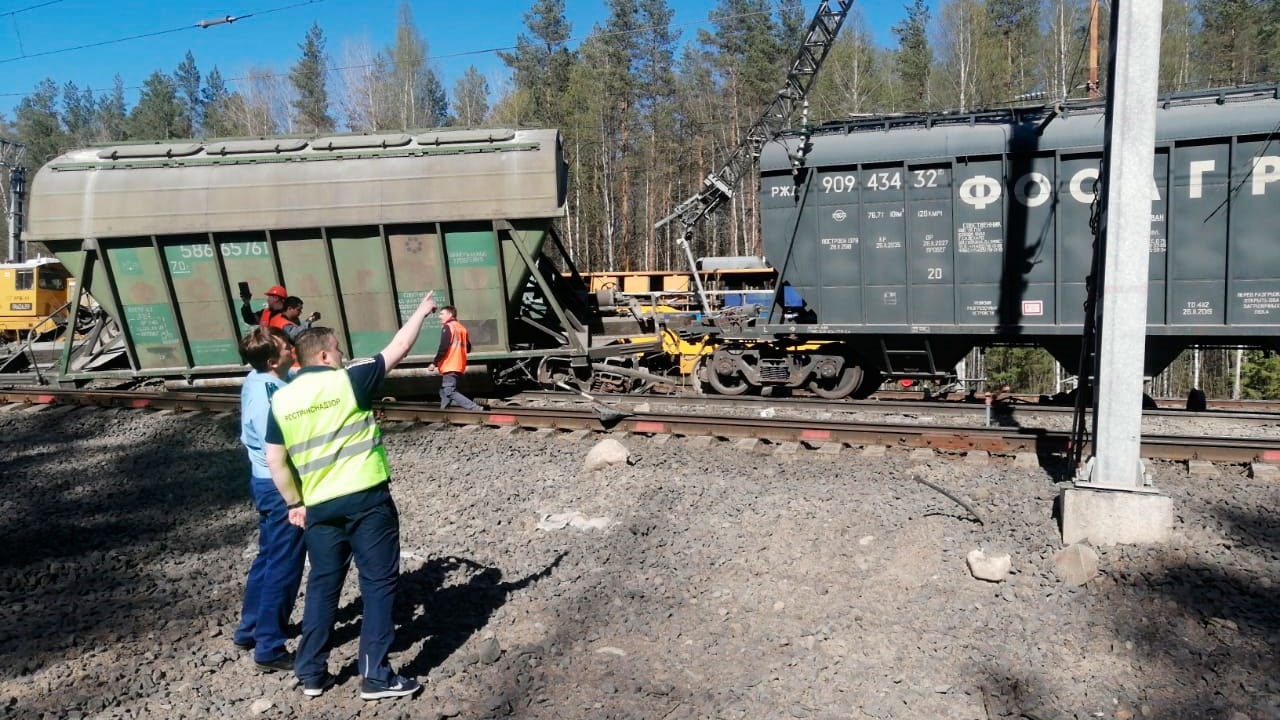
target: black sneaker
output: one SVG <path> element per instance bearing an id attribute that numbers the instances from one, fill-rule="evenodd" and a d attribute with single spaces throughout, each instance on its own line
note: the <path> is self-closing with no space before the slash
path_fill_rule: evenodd
<path id="1" fill-rule="evenodd" d="M 361 700 L 371 700 L 408 696 L 417 692 L 422 686 L 417 680 L 403 677 L 399 675 L 394 675 L 386 682 L 380 682 L 365 678 L 362 685 Z"/>
<path id="2" fill-rule="evenodd" d="M 333 687 L 336 682 L 336 677 L 326 671 L 321 677 L 303 681 L 303 694 L 309 697 L 319 697 L 328 689 Z"/>
<path id="3" fill-rule="evenodd" d="M 255 640 L 251 639 L 241 641 L 233 639 L 233 645 L 240 650 L 246 651 L 254 649 L 255 645 Z"/>
<path id="4" fill-rule="evenodd" d="M 259 671 L 266 672 L 275 672 L 280 671 L 287 672 L 293 670 L 294 660 L 294 655 L 287 651 L 277 657 L 267 661 L 263 661 L 255 660 L 255 665 Z"/>

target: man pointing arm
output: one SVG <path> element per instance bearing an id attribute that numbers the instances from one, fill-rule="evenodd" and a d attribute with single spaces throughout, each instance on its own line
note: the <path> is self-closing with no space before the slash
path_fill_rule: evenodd
<path id="1" fill-rule="evenodd" d="M 422 687 L 416 680 L 396 675 L 386 658 L 395 635 L 391 616 L 399 570 L 399 516 L 389 490 L 390 471 L 372 404 L 384 376 L 408 355 L 427 316 L 437 309 L 432 293 L 428 293 L 385 348 L 378 355 L 342 366 L 343 352 L 331 328 L 311 328 L 297 337 L 297 356 L 303 366 L 289 385 L 275 393 L 266 435 L 267 457 L 274 483 L 289 506 L 290 522 L 305 527 L 304 537 L 310 559 L 302 633 L 294 668 L 307 696 L 319 696 L 335 682 L 326 665 L 336 609 L 348 565 L 354 555 L 363 604 L 359 660 L 362 700 L 409 696 Z M 297 472 L 296 484 L 289 467 L 290 460 Z"/>

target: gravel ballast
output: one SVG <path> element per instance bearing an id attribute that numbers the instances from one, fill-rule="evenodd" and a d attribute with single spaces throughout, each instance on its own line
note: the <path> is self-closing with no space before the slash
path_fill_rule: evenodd
<path id="1" fill-rule="evenodd" d="M 946 458 L 911 459 L 906 449 L 868 457 L 851 448 L 837 454 L 720 442 L 394 424 L 384 426 L 402 524 L 402 570 L 393 665 L 427 682 L 424 692 L 410 699 L 361 702 L 354 670 L 360 608 L 353 571 L 344 592 L 330 667 L 340 683 L 320 698 L 306 699 L 288 673 L 263 674 L 230 642 L 257 536 L 236 414 L 181 414 L 136 410 L 10 408 L 0 409 L 4 482 L 0 501 L 0 717 L 11 718 L 838 718 L 1116 718 L 1280 719 L 1280 592 L 1280 485 L 1248 477 L 1243 467 L 1221 465 L 1219 478 L 1193 477 L 1182 464 L 1150 465 L 1156 487 L 1174 500 L 1173 538 L 1165 545 L 1079 548 L 1065 555 L 1053 512 L 1063 484 L 1051 469 L 1015 467 L 1007 458 L 976 465 Z M 587 473 L 582 463 L 594 445 L 609 436 L 630 452 L 629 461 Z M 1009 558 L 1009 570 L 978 580 L 966 558 Z M 1071 556 L 1075 572 L 1095 553 L 1097 568 L 1082 585 L 1063 578 L 1062 557 Z M 916 477 L 963 499 L 976 515 Z"/>

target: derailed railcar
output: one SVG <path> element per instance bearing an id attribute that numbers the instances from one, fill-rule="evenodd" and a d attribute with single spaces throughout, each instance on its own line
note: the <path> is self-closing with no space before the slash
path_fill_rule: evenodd
<path id="1" fill-rule="evenodd" d="M 442 304 L 456 304 L 470 329 L 475 361 L 526 377 L 549 361 L 581 369 L 619 354 L 634 356 L 638 346 L 617 347 L 579 285 L 563 278 L 551 258 L 564 259 L 553 222 L 564 214 L 567 171 L 556 130 L 463 130 L 313 137 L 193 141 L 85 149 L 65 154 L 42 167 L 31 183 L 25 238 L 48 246 L 118 325 L 122 336 L 117 374 L 193 382 L 240 375 L 243 371 L 235 345 L 246 329 L 237 313 L 242 282 L 260 299 L 269 286 L 282 284 L 333 327 L 350 356 L 366 356 L 381 349 L 426 292 L 433 291 Z M 426 365 L 436 349 L 438 333 L 426 328 L 404 368 Z M 105 364 L 77 366 L 68 353 L 59 369 L 62 381 L 103 376 Z"/>
<path id="2" fill-rule="evenodd" d="M 831 124 L 766 145 L 761 157 L 760 197 L 765 251 L 779 273 L 779 286 L 793 288 L 803 299 L 802 307 L 767 307 L 738 343 L 729 337 L 708 367 L 713 385 L 760 384 L 806 371 L 827 394 L 870 392 L 882 377 L 941 377 L 975 346 L 1009 342 L 1041 345 L 1069 369 L 1078 365 L 1093 244 L 1094 182 L 1100 173 L 1105 109 L 1096 104 L 951 116 L 888 117 Z M 1280 348 L 1280 137 L 1280 104 L 1275 87 L 1168 99 L 1159 106 L 1154 174 L 1150 186 L 1131 190 L 1151 194 L 1150 279 L 1145 372 L 1155 375 L 1186 348 L 1200 344 Z M 787 353 L 777 341 L 832 340 L 815 352 Z"/>

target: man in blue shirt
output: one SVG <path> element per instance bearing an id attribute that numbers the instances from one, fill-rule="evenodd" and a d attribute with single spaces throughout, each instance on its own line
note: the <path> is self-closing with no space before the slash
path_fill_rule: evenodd
<path id="1" fill-rule="evenodd" d="M 267 428 L 272 395 L 286 384 L 286 377 L 295 360 L 294 346 L 281 330 L 259 325 L 248 333 L 239 346 L 242 357 L 253 369 L 243 382 L 241 394 L 241 440 L 247 450 L 251 466 L 250 491 L 258 515 L 259 537 L 258 552 L 250 568 L 246 584 L 240 623 L 232 641 L 242 649 L 253 649 L 256 666 L 263 671 L 289 670 L 294 658 L 287 650 L 285 631 L 296 600 L 304 564 L 305 550 L 302 531 L 290 523 L 285 502 L 275 486 L 267 463 L 264 438 Z"/>
<path id="2" fill-rule="evenodd" d="M 381 380 L 407 356 L 420 332 L 423 320 L 437 308 L 429 292 L 380 354 L 342 366 L 343 352 L 331 328 L 313 328 L 298 335 L 298 356 L 303 367 L 275 397 L 265 436 L 267 461 L 279 493 L 285 498 L 291 522 L 303 528 L 310 562 L 302 632 L 294 668 L 306 696 L 319 697 L 336 682 L 327 665 L 340 593 L 353 556 L 358 572 L 362 612 L 358 666 L 362 681 L 360 698 L 370 700 L 410 696 L 422 688 L 417 679 L 400 676 L 390 666 L 388 656 L 394 637 L 392 613 L 399 573 L 400 548 L 398 512 L 389 491 L 390 472 L 380 430 L 372 410 Z M 296 482 L 289 465 L 296 467 Z"/>

